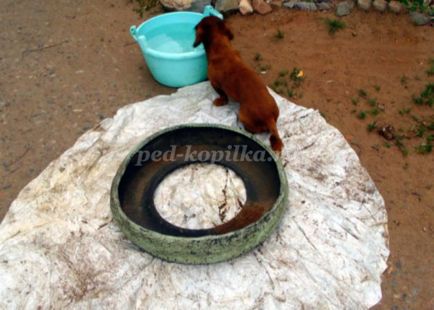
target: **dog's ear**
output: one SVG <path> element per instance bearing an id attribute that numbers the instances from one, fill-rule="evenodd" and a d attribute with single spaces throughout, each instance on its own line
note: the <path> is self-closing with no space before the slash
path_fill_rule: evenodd
<path id="1" fill-rule="evenodd" d="M 197 25 L 195 28 L 196 36 L 195 40 L 193 44 L 193 47 L 196 47 L 202 43 L 204 38 L 204 32 L 203 27 L 200 26 L 202 25 Z"/>
<path id="2" fill-rule="evenodd" d="M 221 29 L 226 37 L 228 37 L 229 40 L 233 40 L 234 36 L 232 32 L 225 24 L 226 23 L 221 23 Z"/>

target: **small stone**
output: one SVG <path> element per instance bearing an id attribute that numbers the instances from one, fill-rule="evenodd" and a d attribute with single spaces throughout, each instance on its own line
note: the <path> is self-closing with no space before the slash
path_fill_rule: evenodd
<path id="1" fill-rule="evenodd" d="M 196 0 L 194 1 L 193 1 L 190 8 L 188 9 L 189 11 L 198 12 L 202 13 L 204 10 L 205 6 L 210 4 L 210 0 Z M 238 1 L 236 1 L 236 4 L 235 11 L 238 7 Z"/>
<path id="2" fill-rule="evenodd" d="M 160 0 L 160 2 L 163 6 L 165 8 L 169 10 L 183 10 L 191 8 L 192 0 Z"/>
<path id="3" fill-rule="evenodd" d="M 93 125 L 89 123 L 87 123 L 82 127 L 82 131 L 85 132 L 89 130 L 93 127 Z"/>
<path id="4" fill-rule="evenodd" d="M 417 12 L 410 12 L 410 18 L 415 25 L 420 26 L 424 25 L 430 22 L 430 17 L 427 16 L 421 13 Z"/>
<path id="5" fill-rule="evenodd" d="M 283 3 L 283 0 L 272 0 L 270 3 L 271 6 L 280 7 L 282 7 Z"/>
<path id="6" fill-rule="evenodd" d="M 343 1 L 338 4 L 336 8 L 336 15 L 342 17 L 340 16 L 345 16 L 350 14 L 352 9 L 352 4 L 348 1 Z"/>
<path id="7" fill-rule="evenodd" d="M 239 5 L 239 9 L 242 15 L 245 15 L 253 12 L 253 8 L 249 0 L 240 0 Z"/>
<path id="8" fill-rule="evenodd" d="M 297 0 L 291 0 L 287 2 L 282 3 L 284 4 L 282 5 L 287 8 L 292 9 L 294 8 L 296 3 L 297 3 Z"/>
<path id="9" fill-rule="evenodd" d="M 268 14 L 268 13 L 272 12 L 272 9 L 270 5 L 263 0 L 253 0 L 252 3 L 252 4 L 254 11 L 262 15 Z"/>
<path id="10" fill-rule="evenodd" d="M 387 6 L 387 2 L 384 0 L 374 0 L 373 4 L 374 8 L 378 11 L 383 12 L 386 10 Z"/>
<path id="11" fill-rule="evenodd" d="M 395 139 L 395 131 L 394 127 L 390 125 L 385 125 L 387 126 L 380 127 L 378 130 L 378 134 L 386 139 L 390 141 Z"/>
<path id="12" fill-rule="evenodd" d="M 358 7 L 363 10 L 368 11 L 370 9 L 372 2 L 372 0 L 357 0 Z"/>
<path id="13" fill-rule="evenodd" d="M 301 10 L 310 11 L 316 11 L 317 9 L 315 3 L 311 2 L 297 2 L 294 7 Z"/>
<path id="14" fill-rule="evenodd" d="M 215 8 L 219 11 L 222 12 L 226 12 L 234 10 L 237 10 L 239 5 L 239 1 L 237 0 L 217 0 L 215 4 Z"/>
<path id="15" fill-rule="evenodd" d="M 332 7 L 332 5 L 330 3 L 326 2 L 320 2 L 322 3 L 317 3 L 316 5 L 318 9 L 318 10 L 322 11 L 326 10 L 330 10 Z"/>
<path id="16" fill-rule="evenodd" d="M 394 1 L 390 1 L 388 5 L 390 11 L 396 14 L 398 14 L 402 11 L 402 7 L 403 8 L 401 3 L 397 1 L 393 0 Z"/>

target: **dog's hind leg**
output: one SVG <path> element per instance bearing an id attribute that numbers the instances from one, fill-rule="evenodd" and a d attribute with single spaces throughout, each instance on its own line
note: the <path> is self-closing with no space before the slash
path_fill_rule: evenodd
<path id="1" fill-rule="evenodd" d="M 267 128 L 263 128 L 263 126 L 259 126 L 253 121 L 248 117 L 245 116 L 241 110 L 238 116 L 239 121 L 243 124 L 245 130 L 246 130 L 252 133 L 259 133 L 263 132 L 267 130 Z"/>

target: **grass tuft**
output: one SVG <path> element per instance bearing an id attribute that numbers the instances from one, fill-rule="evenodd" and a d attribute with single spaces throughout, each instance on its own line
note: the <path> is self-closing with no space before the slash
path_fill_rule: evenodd
<path id="1" fill-rule="evenodd" d="M 368 96 L 367 92 L 363 89 L 359 89 L 358 92 L 358 96 L 362 98 L 366 98 Z"/>
<path id="2" fill-rule="evenodd" d="M 367 114 L 365 111 L 360 111 L 357 115 L 358 118 L 362 120 L 366 118 Z"/>
<path id="3" fill-rule="evenodd" d="M 426 138 L 426 142 L 421 144 L 416 147 L 416 152 L 420 154 L 427 154 L 432 152 L 433 147 L 434 135 L 430 135 Z"/>
<path id="4" fill-rule="evenodd" d="M 274 38 L 277 40 L 283 40 L 285 36 L 285 33 L 279 29 L 278 29 L 274 35 Z"/>
<path id="5" fill-rule="evenodd" d="M 413 102 L 418 105 L 423 105 L 425 104 L 431 107 L 434 105 L 434 83 L 431 83 L 426 85 L 424 90 L 421 92 L 419 96 L 413 96 Z"/>
<path id="6" fill-rule="evenodd" d="M 254 59 L 254 61 L 258 62 L 263 60 L 263 58 L 261 54 L 260 53 L 256 53 L 253 59 Z"/>
<path id="7" fill-rule="evenodd" d="M 325 18 L 325 23 L 327 26 L 329 34 L 333 35 L 338 31 L 344 29 L 346 26 L 345 22 L 335 19 L 331 19 L 327 18 L 326 20 Z"/>
<path id="8" fill-rule="evenodd" d="M 377 123 L 378 122 L 374 121 L 372 122 L 367 125 L 367 128 L 368 132 L 371 132 L 377 128 Z"/>
<path id="9" fill-rule="evenodd" d="M 378 103 L 377 104 L 377 99 L 375 98 L 369 98 L 367 101 L 370 106 L 372 107 L 376 107 Z"/>
<path id="10" fill-rule="evenodd" d="M 399 113 L 402 117 L 403 116 L 410 113 L 411 109 L 409 108 L 404 108 L 400 110 L 399 109 Z"/>
<path id="11" fill-rule="evenodd" d="M 149 10 L 155 7 L 159 2 L 159 0 L 130 0 L 130 3 L 136 3 L 137 5 L 138 6 L 133 9 L 136 13 L 138 13 L 141 18 L 143 18 L 144 13 Z"/>
<path id="12" fill-rule="evenodd" d="M 427 75 L 429 76 L 433 76 L 434 74 L 434 58 L 432 58 L 429 61 L 430 65 L 429 69 L 426 72 Z"/>

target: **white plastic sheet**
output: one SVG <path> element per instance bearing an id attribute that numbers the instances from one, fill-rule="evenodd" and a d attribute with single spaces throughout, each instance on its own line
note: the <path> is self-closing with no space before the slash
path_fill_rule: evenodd
<path id="1" fill-rule="evenodd" d="M 205 266 L 192 266 L 167 263 L 142 252 L 123 237 L 111 217 L 109 191 L 112 179 L 120 163 L 133 146 L 148 136 L 166 127 L 184 123 L 218 123 L 237 126 L 237 104 L 214 108 L 211 101 L 217 95 L 207 82 L 181 89 L 171 96 L 160 96 L 121 108 L 113 118 L 104 120 L 98 127 L 86 133 L 68 150 L 23 189 L 0 225 L 0 309 L 77 309 L 93 307 L 109 309 L 197 309 L 201 308 L 230 309 L 366 309 L 381 300 L 380 283 L 388 255 L 387 217 L 383 199 L 355 154 L 338 130 L 327 124 L 317 111 L 300 107 L 275 94 L 280 110 L 278 127 L 285 144 L 282 157 L 289 183 L 289 207 L 278 230 L 261 246 L 249 254 L 228 262 Z M 260 139 L 268 140 L 266 135 L 259 135 Z"/>
<path id="2" fill-rule="evenodd" d="M 208 229 L 227 222 L 236 216 L 241 210 L 241 206 L 246 202 L 247 194 L 242 179 L 236 175 L 234 171 L 219 165 L 207 164 L 194 164 L 178 169 L 169 175 L 161 182 L 156 191 L 154 197 L 154 201 L 156 209 L 161 216 L 170 223 L 182 228 L 193 229 Z"/>

